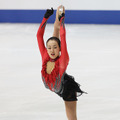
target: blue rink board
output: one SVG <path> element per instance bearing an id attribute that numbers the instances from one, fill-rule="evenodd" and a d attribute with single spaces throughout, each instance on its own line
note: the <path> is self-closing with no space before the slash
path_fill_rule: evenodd
<path id="1" fill-rule="evenodd" d="M 108 10 L 109 11 L 99 10 L 66 10 L 65 21 L 65 23 L 80 24 L 120 24 L 120 11 L 114 11 L 116 10 L 112 11 Z M 41 22 L 45 12 L 45 10 L 0 10 L 0 22 L 3 23 L 7 23 L 5 22 L 10 23 L 39 23 Z M 52 15 L 48 21 L 48 23 L 53 23 L 55 19 L 55 14 L 56 10 L 53 15 Z"/>

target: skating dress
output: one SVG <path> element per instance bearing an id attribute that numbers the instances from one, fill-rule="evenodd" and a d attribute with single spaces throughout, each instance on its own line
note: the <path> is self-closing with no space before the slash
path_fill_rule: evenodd
<path id="1" fill-rule="evenodd" d="M 42 59 L 42 66 L 41 75 L 43 83 L 44 83 L 45 87 L 59 95 L 59 96 L 63 98 L 63 100 L 68 101 L 77 101 L 77 97 L 81 95 L 84 93 L 80 88 L 80 84 L 76 83 L 73 76 L 67 74 L 66 71 L 69 60 L 69 57 L 67 49 L 66 38 L 66 32 L 64 22 L 64 17 L 62 17 L 60 21 L 60 31 L 61 49 L 61 55 L 54 59 L 51 59 L 48 54 L 47 51 L 46 47 L 45 47 L 43 38 L 44 34 L 45 28 L 48 18 L 43 18 L 43 19 L 39 27 L 37 34 L 37 38 L 38 44 Z M 55 66 L 51 73 L 52 74 L 48 74 L 46 71 L 46 68 L 47 64 L 48 61 L 55 62 Z"/>

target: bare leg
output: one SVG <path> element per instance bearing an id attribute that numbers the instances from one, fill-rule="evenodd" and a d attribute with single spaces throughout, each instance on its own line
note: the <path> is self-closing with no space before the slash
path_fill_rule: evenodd
<path id="1" fill-rule="evenodd" d="M 77 120 L 76 109 L 77 101 L 65 101 L 66 114 L 68 119 L 69 120 Z"/>
<path id="2" fill-rule="evenodd" d="M 61 7 L 60 5 L 57 9 L 56 14 L 56 19 L 54 23 L 54 29 L 53 36 L 59 38 L 60 38 L 60 32 L 59 34 L 60 30 L 60 23 L 58 19 L 59 13 L 59 8 Z M 65 12 L 65 8 L 63 8 L 64 11 L 62 12 Z"/>
<path id="3" fill-rule="evenodd" d="M 58 19 L 59 6 L 56 12 L 56 19 L 54 23 L 54 29 L 53 36 L 59 38 L 59 33 L 60 27 L 60 23 Z"/>

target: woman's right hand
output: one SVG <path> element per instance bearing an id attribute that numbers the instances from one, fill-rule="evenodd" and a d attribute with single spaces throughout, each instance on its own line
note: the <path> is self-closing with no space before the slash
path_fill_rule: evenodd
<path id="1" fill-rule="evenodd" d="M 49 9 L 47 9 L 45 15 L 44 16 L 45 18 L 49 18 L 54 12 L 53 8 Z"/>

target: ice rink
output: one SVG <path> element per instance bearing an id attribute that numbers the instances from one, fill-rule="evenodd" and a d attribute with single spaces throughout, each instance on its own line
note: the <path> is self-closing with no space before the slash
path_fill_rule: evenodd
<path id="1" fill-rule="evenodd" d="M 0 24 L 0 120 L 67 120 L 64 104 L 63 100 L 59 96 L 45 88 L 41 78 L 41 56 L 38 47 L 36 36 L 39 24 L 12 24 L 7 23 L 3 24 Z M 67 24 L 66 26 L 68 53 L 69 51 L 70 61 L 66 72 L 69 74 L 74 76 L 76 81 L 81 84 L 81 89 L 89 93 L 78 98 L 77 107 L 77 112 L 78 120 L 120 120 L 120 25 L 96 25 L 92 24 L 86 25 L 78 24 Z M 46 43 L 46 39 L 52 36 L 53 30 L 53 24 L 47 24 L 44 38 Z"/>

